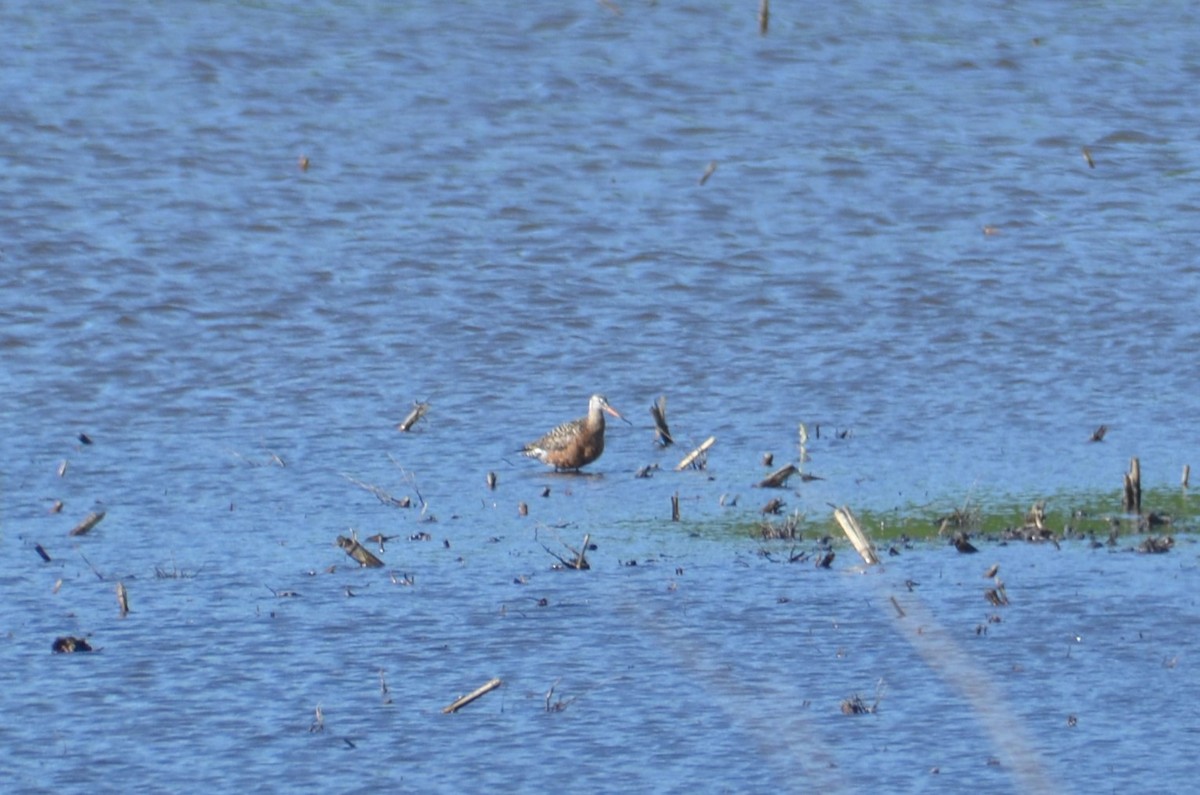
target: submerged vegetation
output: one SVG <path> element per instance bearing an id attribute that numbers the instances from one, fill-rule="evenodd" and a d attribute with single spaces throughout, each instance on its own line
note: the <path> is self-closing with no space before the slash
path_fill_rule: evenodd
<path id="1" fill-rule="evenodd" d="M 1184 490 L 1164 488 L 1147 491 L 1143 499 L 1149 510 L 1140 514 L 1123 511 L 1119 495 L 1108 493 L 1081 493 L 1056 495 L 1023 504 L 1011 501 L 986 503 L 968 502 L 956 507 L 933 506 L 861 511 L 858 519 L 876 541 L 904 539 L 925 540 L 948 538 L 958 531 L 985 538 L 1034 541 L 1099 536 L 1103 540 L 1114 534 L 1123 535 L 1142 533 L 1187 533 L 1195 531 L 1200 507 L 1193 495 Z M 763 539 L 819 538 L 838 531 L 831 512 L 811 517 L 795 512 L 782 516 L 768 515 L 735 523 L 730 529 L 735 533 Z"/>
<path id="2" fill-rule="evenodd" d="M 866 508 L 856 511 L 860 525 L 883 553 L 893 546 L 913 542 L 949 544 L 962 537 L 981 543 L 1011 542 L 1050 543 L 1079 540 L 1091 543 L 1138 548 L 1139 536 L 1161 536 L 1195 533 L 1200 522 L 1200 501 L 1185 488 L 1148 489 L 1142 496 L 1142 512 L 1125 511 L 1120 492 L 1085 491 L 1038 496 L 996 498 L 953 504 L 949 499 L 925 505 L 912 505 L 883 510 Z M 813 512 L 789 508 L 785 502 L 775 497 L 758 511 L 710 514 L 702 517 L 686 517 L 689 531 L 700 538 L 750 538 L 762 544 L 811 542 L 844 543 L 846 538 L 834 517 L 834 507 Z"/>

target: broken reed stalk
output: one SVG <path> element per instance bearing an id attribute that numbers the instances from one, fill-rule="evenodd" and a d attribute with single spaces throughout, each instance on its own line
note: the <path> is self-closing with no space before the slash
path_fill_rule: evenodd
<path id="1" fill-rule="evenodd" d="M 86 557 L 81 551 L 77 549 L 79 555 L 93 573 L 100 581 L 104 581 L 105 577 Z"/>
<path id="2" fill-rule="evenodd" d="M 400 432 L 409 432 L 414 425 L 426 414 L 430 406 L 429 402 L 414 401 L 412 410 L 406 416 L 396 427 Z"/>
<path id="3" fill-rule="evenodd" d="M 1140 472 L 1140 463 L 1138 457 L 1132 457 L 1129 472 L 1124 475 L 1123 510 L 1127 513 L 1141 514 L 1141 495 Z"/>
<path id="4" fill-rule="evenodd" d="M 789 477 L 799 471 L 794 464 L 789 463 L 773 472 L 756 485 L 761 488 L 784 488 Z"/>
<path id="5" fill-rule="evenodd" d="M 586 554 L 590 545 L 590 534 L 585 534 L 581 548 L 577 550 L 564 542 L 559 541 L 572 553 L 573 557 L 567 558 L 553 551 L 543 543 L 543 549 L 558 561 L 561 566 L 567 569 L 582 570 L 586 570 L 590 569 L 590 565 L 586 559 Z"/>
<path id="6" fill-rule="evenodd" d="M 687 455 L 676 467 L 676 471 L 681 471 L 696 463 L 697 468 L 702 468 L 702 464 L 697 464 L 697 460 L 704 456 L 709 449 L 714 445 L 716 440 L 715 436 L 710 436 L 707 440 Z"/>
<path id="7" fill-rule="evenodd" d="M 342 549 L 351 557 L 357 561 L 364 567 L 383 567 L 384 563 L 372 553 L 361 545 L 355 538 L 349 538 L 339 535 L 336 539 L 336 544 Z"/>
<path id="8" fill-rule="evenodd" d="M 671 497 L 672 521 L 680 521 L 679 496 L 678 492 L 675 492 Z"/>
<path id="9" fill-rule="evenodd" d="M 486 694 L 498 688 L 503 684 L 501 678 L 494 678 L 467 695 L 459 698 L 449 705 L 443 708 L 443 714 L 448 714 L 456 712 L 463 707 L 471 703 Z"/>
<path id="10" fill-rule="evenodd" d="M 392 496 L 386 491 L 380 487 L 356 479 L 345 473 L 341 475 L 355 485 L 371 493 L 382 503 L 389 506 L 405 508 L 411 507 L 411 499 L 407 496 L 398 499 Z"/>
<path id="11" fill-rule="evenodd" d="M 585 555 L 590 542 L 590 534 L 585 534 L 580 550 L 578 552 L 574 567 L 578 570 L 585 570 L 589 568 Z"/>
<path id="12" fill-rule="evenodd" d="M 1181 484 L 1182 488 L 1187 489 L 1189 485 L 1190 473 L 1190 465 L 1185 464 L 1182 471 L 1181 480 Z"/>
<path id="13" fill-rule="evenodd" d="M 879 560 L 869 539 L 848 507 L 835 508 L 834 514 L 835 518 L 857 551 L 868 565 L 878 564 Z"/>
<path id="14" fill-rule="evenodd" d="M 759 13 L 758 11 L 759 31 L 761 36 L 767 35 L 769 26 L 769 18 L 770 14 L 769 5 L 769 0 L 760 0 Z"/>
<path id="15" fill-rule="evenodd" d="M 674 441 L 669 429 L 666 418 L 666 396 L 662 395 L 650 406 L 650 411 L 655 423 L 655 429 L 656 439 L 662 447 L 670 446 Z"/>
<path id="16" fill-rule="evenodd" d="M 79 536 L 87 533 L 97 525 L 105 516 L 107 512 L 102 511 L 98 512 L 91 512 L 77 525 L 69 532 L 69 536 Z"/>
<path id="17" fill-rule="evenodd" d="M 125 617 L 130 611 L 129 607 L 127 590 L 123 583 L 124 582 L 118 582 L 116 588 L 116 593 L 120 610 L 120 616 Z"/>

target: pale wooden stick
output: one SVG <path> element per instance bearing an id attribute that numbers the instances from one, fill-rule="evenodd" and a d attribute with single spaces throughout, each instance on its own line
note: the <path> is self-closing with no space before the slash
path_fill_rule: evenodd
<path id="1" fill-rule="evenodd" d="M 429 402 L 414 401 L 413 408 L 403 420 L 396 426 L 398 431 L 407 432 L 426 414 L 430 407 Z"/>
<path id="2" fill-rule="evenodd" d="M 87 533 L 92 529 L 105 517 L 106 513 L 102 511 L 98 512 L 91 512 L 74 528 L 69 532 L 69 536 L 79 536 Z"/>
<path id="3" fill-rule="evenodd" d="M 471 693 L 458 699 L 446 707 L 442 709 L 443 714 L 448 714 L 456 712 L 460 709 L 465 706 L 502 685 L 502 680 L 498 678 L 494 678 Z"/>
<path id="4" fill-rule="evenodd" d="M 868 565 L 878 564 L 879 560 L 866 534 L 862 529 L 857 520 L 850 511 L 848 507 L 841 507 L 834 510 L 835 518 L 855 548 Z"/>
<path id="5" fill-rule="evenodd" d="M 714 445 L 716 440 L 715 436 L 710 436 L 706 441 L 686 456 L 676 467 L 676 471 L 681 471 L 685 469 Z"/>

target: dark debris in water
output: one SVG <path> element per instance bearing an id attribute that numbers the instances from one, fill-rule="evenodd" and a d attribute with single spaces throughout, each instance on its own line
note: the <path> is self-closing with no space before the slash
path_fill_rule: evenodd
<path id="1" fill-rule="evenodd" d="M 846 699 L 841 702 L 841 712 L 848 715 L 855 714 L 873 714 L 877 712 L 878 706 L 878 701 L 872 704 L 868 704 L 858 695 L 856 694 L 850 698 Z"/>
<path id="2" fill-rule="evenodd" d="M 1170 551 L 1174 545 L 1174 539 L 1170 536 L 1159 537 L 1151 536 L 1143 540 L 1137 547 L 1137 551 L 1144 554 L 1162 554 Z"/>
<path id="3" fill-rule="evenodd" d="M 58 653 L 92 652 L 94 649 L 85 638 L 69 636 L 62 636 L 55 639 L 52 645 L 52 653 Z"/>

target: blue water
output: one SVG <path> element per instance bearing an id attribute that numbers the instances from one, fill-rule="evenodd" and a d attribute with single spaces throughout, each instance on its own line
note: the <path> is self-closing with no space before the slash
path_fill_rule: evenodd
<path id="1" fill-rule="evenodd" d="M 986 547 L 979 557 L 923 544 L 863 575 L 844 544 L 831 572 L 786 561 L 789 546 L 760 544 L 740 529 L 758 520 L 762 453 L 796 462 L 798 424 L 809 428 L 804 469 L 824 478 L 784 491 L 789 509 L 820 521 L 834 504 L 934 517 L 956 506 L 1114 494 L 1133 455 L 1149 488 L 1175 485 L 1196 444 L 1198 311 L 1194 10 L 1113 3 L 905 7 L 869 2 L 800 9 L 774 4 L 768 36 L 758 35 L 755 3 L 404 6 L 319 0 L 303 5 L 9 4 L 0 38 L 0 421 L 0 588 L 0 772 L 15 791 L 175 789 L 182 779 L 216 790 L 841 791 L 1181 791 L 1200 770 L 1179 749 L 1194 735 L 1195 545 L 1186 537 L 1164 557 L 1087 547 Z M 579 415 L 599 390 L 634 423 L 610 425 L 607 450 L 588 478 L 549 474 L 514 451 L 556 423 Z M 355 570 L 333 541 L 388 533 L 384 570 Z M 663 393 L 678 446 L 656 448 L 646 407 Z M 990 609 L 982 569 L 1000 559 L 1013 605 Z M 597 544 L 588 573 L 549 569 L 587 534 Z M 101 654 L 52 657 L 49 644 L 60 634 L 88 635 Z M 494 676 L 506 685 L 453 717 L 439 709 Z M 684 452 L 716 435 L 706 471 L 670 472 Z M 843 717 L 838 705 L 855 692 L 880 705 L 877 715 Z M 394 430 L 415 399 L 432 405 L 412 434 Z M 413 500 L 413 509 L 384 506 L 355 480 Z M 89 510 L 108 513 L 87 537 L 66 534 Z M 128 586 L 133 613 L 118 617 L 115 582 Z M 566 709 L 547 713 L 544 694 L 555 682 Z M 1100 423 L 1111 427 L 1103 444 L 1085 443 Z M 320 703 L 326 730 L 308 732 Z M 683 522 L 667 521 L 678 492 Z"/>

